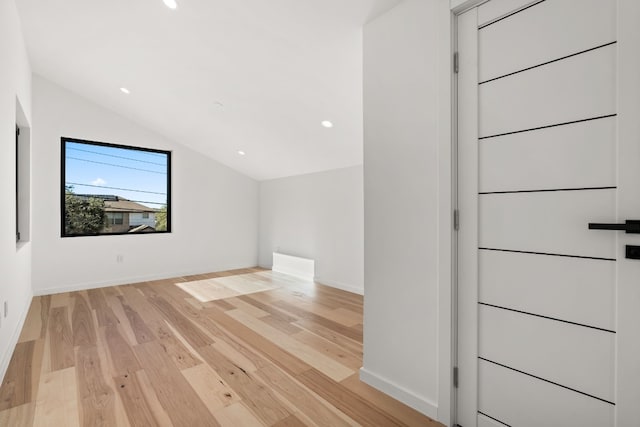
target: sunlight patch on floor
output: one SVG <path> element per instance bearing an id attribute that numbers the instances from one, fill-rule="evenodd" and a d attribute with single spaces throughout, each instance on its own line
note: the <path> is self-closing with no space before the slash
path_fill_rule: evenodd
<path id="1" fill-rule="evenodd" d="M 177 283 L 174 284 L 201 302 L 205 302 L 233 297 L 276 289 L 280 287 L 279 285 L 255 274 L 247 274 L 243 275 L 224 277 Z"/>

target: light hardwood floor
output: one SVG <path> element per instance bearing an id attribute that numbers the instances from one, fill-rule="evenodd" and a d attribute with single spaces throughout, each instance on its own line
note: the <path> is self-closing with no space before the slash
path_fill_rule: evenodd
<path id="1" fill-rule="evenodd" d="M 362 297 L 328 287 L 301 282 L 286 276 L 255 268 L 38 297 L 34 298 L 25 324 L 0 390 L 0 426 L 188 426 L 341 426 L 346 425 L 443 427 L 437 423 L 359 381 L 358 373 L 362 360 Z M 276 289 L 205 302 L 198 300 L 174 284 L 217 278 L 237 282 L 262 283 Z"/>

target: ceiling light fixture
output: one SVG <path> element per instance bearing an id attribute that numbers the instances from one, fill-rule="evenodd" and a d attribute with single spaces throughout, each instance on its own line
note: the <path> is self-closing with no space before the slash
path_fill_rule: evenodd
<path id="1" fill-rule="evenodd" d="M 244 151 L 240 150 L 237 152 L 240 156 L 244 156 L 246 153 Z"/>
<path id="2" fill-rule="evenodd" d="M 333 123 L 331 121 L 325 120 L 321 122 L 322 126 L 326 128 L 331 128 L 333 127 Z"/>
<path id="3" fill-rule="evenodd" d="M 130 93 L 129 89 L 125 88 L 126 87 L 121 87 L 120 89 L 122 93 L 129 95 L 127 94 L 131 94 Z"/>
<path id="4" fill-rule="evenodd" d="M 169 8 L 173 10 L 174 10 L 177 8 L 177 4 L 175 0 L 163 0 L 164 4 Z"/>

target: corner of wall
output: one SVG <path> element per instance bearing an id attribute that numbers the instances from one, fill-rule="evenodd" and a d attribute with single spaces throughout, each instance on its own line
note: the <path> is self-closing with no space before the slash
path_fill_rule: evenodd
<path id="1" fill-rule="evenodd" d="M 35 75 L 33 81 L 34 104 L 33 117 L 34 129 L 32 141 L 32 208 L 33 254 L 32 283 L 36 294 L 64 292 L 153 279 L 255 266 L 257 262 L 258 185 L 257 181 L 152 130 L 117 111 L 112 110 L 40 76 Z M 173 229 L 171 233 L 140 236 L 109 236 L 63 239 L 59 237 L 59 221 L 53 216 L 39 213 L 59 204 L 60 150 L 59 140 L 62 135 L 88 140 L 109 142 L 172 151 L 172 187 Z M 200 192 L 203 187 L 216 197 L 202 197 Z M 120 254 L 125 261 L 116 261 Z"/>
<path id="2" fill-rule="evenodd" d="M 31 69 L 15 1 L 0 1 L 0 25 L 2 41 L 0 45 L 0 56 L 3 62 L 0 71 L 0 131 L 4 152 L 0 159 L 0 167 L 6 174 L 0 185 L 0 196 L 5 202 L 5 210 L 0 216 L 0 268 L 5 286 L 0 286 L 0 303 L 4 302 L 8 303 L 9 311 L 2 319 L 2 330 L 0 330 L 0 380 L 4 378 L 23 327 L 33 296 L 31 273 L 31 263 L 32 257 L 31 244 L 27 242 L 16 242 L 15 226 L 16 222 L 14 201 L 16 196 L 15 179 L 13 175 L 16 171 L 15 162 L 17 156 L 13 142 L 16 134 L 15 124 L 28 128 L 32 122 L 31 107 Z M 28 185 L 28 181 L 21 181 L 22 175 L 18 179 L 18 183 Z"/>
<path id="3" fill-rule="evenodd" d="M 440 165 L 439 148 L 438 97 L 441 91 L 438 79 L 438 22 L 440 6 L 449 4 L 440 0 L 407 0 L 365 27 L 364 43 L 365 209 L 365 271 L 366 293 L 364 312 L 364 366 L 360 374 L 362 380 L 434 419 L 442 412 L 440 371 L 447 362 L 441 359 L 440 312 L 439 286 L 441 213 L 439 182 Z M 390 309 L 393 313 L 394 322 L 386 321 Z"/>
<path id="4" fill-rule="evenodd" d="M 20 318 L 7 346 L 4 350 L 4 354 L 0 355 L 0 384 L 2 384 L 10 362 L 24 325 L 33 297 L 33 293 L 30 288 L 28 302 L 22 311 Z"/>
<path id="5" fill-rule="evenodd" d="M 438 408 L 437 404 L 402 387 L 397 384 L 362 367 L 360 370 L 360 380 L 381 391 L 423 414 L 435 420 L 438 415 Z"/>
<path id="6" fill-rule="evenodd" d="M 453 337 L 453 285 L 454 275 L 453 268 L 454 235 L 452 218 L 454 206 L 453 196 L 453 187 L 455 182 L 453 165 L 454 157 L 452 133 L 453 121 L 453 72 L 451 59 L 453 50 L 453 15 L 448 2 L 441 2 L 437 10 L 438 36 L 437 68 L 438 92 L 438 192 L 439 196 L 438 227 L 438 276 L 437 280 L 438 292 L 438 386 L 437 392 L 438 404 L 438 421 L 449 426 L 454 417 L 452 403 L 454 398 L 453 377 L 453 359 L 455 344 Z"/>
<path id="7" fill-rule="evenodd" d="M 263 181 L 259 184 L 259 253 L 258 262 L 261 267 L 272 268 L 273 253 L 278 252 L 313 259 L 315 263 L 315 281 L 337 288 L 359 294 L 363 294 L 363 235 L 364 207 L 362 183 L 363 175 L 361 164 L 348 167 Z M 285 271 L 297 275 L 298 271 Z"/>
<path id="8" fill-rule="evenodd" d="M 329 279 L 325 279 L 321 277 L 314 277 L 314 281 L 318 283 L 336 288 L 342 290 L 360 295 L 364 295 L 364 288 L 350 284 L 334 280 Z"/>

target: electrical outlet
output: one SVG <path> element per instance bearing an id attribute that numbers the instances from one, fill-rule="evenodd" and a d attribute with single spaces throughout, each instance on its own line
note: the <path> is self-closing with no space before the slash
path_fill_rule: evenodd
<path id="1" fill-rule="evenodd" d="M 119 263 L 123 263 L 124 261 L 124 256 L 122 254 L 118 254 L 116 257 L 116 262 Z"/>
<path id="2" fill-rule="evenodd" d="M 8 314 L 8 301 L 4 301 L 3 307 L 4 311 L 4 315 L 2 315 L 6 318 Z"/>

